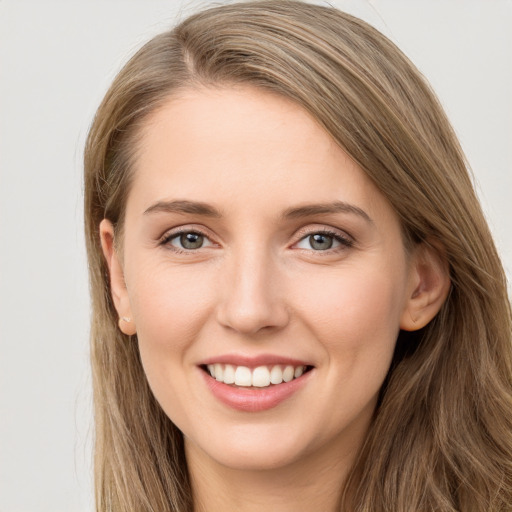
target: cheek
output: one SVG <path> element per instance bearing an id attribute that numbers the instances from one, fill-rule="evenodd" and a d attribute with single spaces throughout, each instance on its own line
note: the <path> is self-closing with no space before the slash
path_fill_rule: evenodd
<path id="1" fill-rule="evenodd" d="M 405 290 L 403 278 L 390 268 L 385 272 L 367 266 L 363 269 L 354 268 L 345 269 L 325 280 L 313 279 L 304 284 L 303 292 L 295 291 L 296 295 L 301 298 L 299 307 L 307 321 L 310 329 L 316 332 L 317 336 L 332 354 L 340 351 L 351 352 L 354 357 L 366 350 L 390 352 L 394 347 L 398 332 Z"/>
<path id="2" fill-rule="evenodd" d="M 189 270 L 185 271 L 164 265 L 154 264 L 140 267 L 129 288 L 131 297 L 130 302 L 137 329 L 137 335 L 141 360 L 148 383 L 155 397 L 169 417 L 178 425 L 187 425 L 187 403 L 182 398 L 190 395 L 184 371 L 190 364 L 190 351 L 210 311 L 212 300 L 208 293 L 216 288 L 207 275 L 195 274 Z"/>
<path id="3" fill-rule="evenodd" d="M 212 301 L 210 295 L 215 289 L 214 277 L 209 273 L 178 269 L 168 266 L 170 265 L 157 265 L 141 267 L 130 287 L 130 302 L 139 340 L 141 355 L 148 371 L 164 359 L 171 362 L 183 357 L 186 349 L 191 344 L 210 312 Z M 153 359 L 155 364 L 150 364 Z"/>

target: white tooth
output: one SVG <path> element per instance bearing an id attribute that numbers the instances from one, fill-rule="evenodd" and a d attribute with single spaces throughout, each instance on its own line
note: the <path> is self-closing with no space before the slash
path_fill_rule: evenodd
<path id="1" fill-rule="evenodd" d="M 217 363 L 214 366 L 215 379 L 218 381 L 223 381 L 223 368 L 221 364 Z"/>
<path id="2" fill-rule="evenodd" d="M 207 365 L 207 368 L 209 372 L 212 377 L 215 377 L 215 373 L 214 366 L 213 364 L 209 364 L 211 365 Z"/>
<path id="3" fill-rule="evenodd" d="M 273 384 L 281 384 L 283 381 L 283 374 L 282 370 L 280 366 L 275 366 L 271 369 L 270 374 L 270 382 Z"/>
<path id="4" fill-rule="evenodd" d="M 241 366 L 237 366 L 235 373 L 235 381 L 234 383 L 238 386 L 252 386 L 252 377 L 251 370 L 247 367 Z"/>
<path id="5" fill-rule="evenodd" d="M 292 380 L 294 376 L 294 367 L 292 366 L 286 366 L 283 372 L 283 380 L 284 382 L 288 382 Z"/>
<path id="6" fill-rule="evenodd" d="M 252 385 L 256 387 L 266 387 L 270 385 L 270 372 L 266 366 L 261 366 L 254 369 L 252 373 Z"/>
<path id="7" fill-rule="evenodd" d="M 224 369 L 223 378 L 223 382 L 226 384 L 231 384 L 235 383 L 235 369 L 233 365 L 231 365 L 227 364 Z"/>
<path id="8" fill-rule="evenodd" d="M 300 377 L 303 373 L 304 371 L 304 367 L 302 366 L 300 366 L 296 368 L 295 367 L 294 376 L 296 378 Z"/>

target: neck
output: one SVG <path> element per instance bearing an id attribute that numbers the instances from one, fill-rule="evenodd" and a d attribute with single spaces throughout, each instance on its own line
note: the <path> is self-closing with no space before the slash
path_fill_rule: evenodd
<path id="1" fill-rule="evenodd" d="M 325 449 L 325 453 L 317 452 L 313 455 L 282 467 L 270 469 L 235 469 L 224 466 L 216 462 L 195 445 L 186 440 L 186 450 L 188 466 L 194 497 L 194 512 L 224 512 L 228 510 L 237 510 L 237 512 L 261 512 L 261 510 L 272 510 L 272 512 L 295 512 L 299 510 L 305 512 L 330 512 L 339 511 L 343 484 L 354 461 L 357 450 L 351 450 L 333 457 L 332 445 Z"/>

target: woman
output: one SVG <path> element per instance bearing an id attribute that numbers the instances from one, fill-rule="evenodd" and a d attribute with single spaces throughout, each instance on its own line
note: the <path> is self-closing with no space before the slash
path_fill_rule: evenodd
<path id="1" fill-rule="evenodd" d="M 95 456 L 97 509 L 121 511 L 297 510 L 348 511 L 503 511 L 512 508 L 512 406 L 511 315 L 504 274 L 467 172 L 462 152 L 443 111 L 419 73 L 392 43 L 366 24 L 335 9 L 281 0 L 236 4 L 205 10 L 147 43 L 120 72 L 99 109 L 89 135 L 85 157 L 85 216 L 93 301 L 92 352 L 97 431 Z"/>

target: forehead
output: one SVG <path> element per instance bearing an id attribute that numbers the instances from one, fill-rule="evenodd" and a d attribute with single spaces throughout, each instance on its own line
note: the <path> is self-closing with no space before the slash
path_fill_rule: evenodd
<path id="1" fill-rule="evenodd" d="M 169 198 L 188 199 L 211 203 L 220 203 L 220 209 L 239 203 L 247 209 L 252 206 L 253 199 L 258 198 L 258 206 L 267 211 L 280 207 L 285 208 L 294 203 L 328 202 L 335 200 L 349 201 L 371 209 L 380 202 L 386 202 L 381 194 L 365 174 L 308 112 L 290 100 L 269 92 L 249 87 L 186 90 L 171 98 L 149 118 L 142 131 L 135 167 L 135 175 L 128 203 L 141 212 L 156 200 Z"/>

